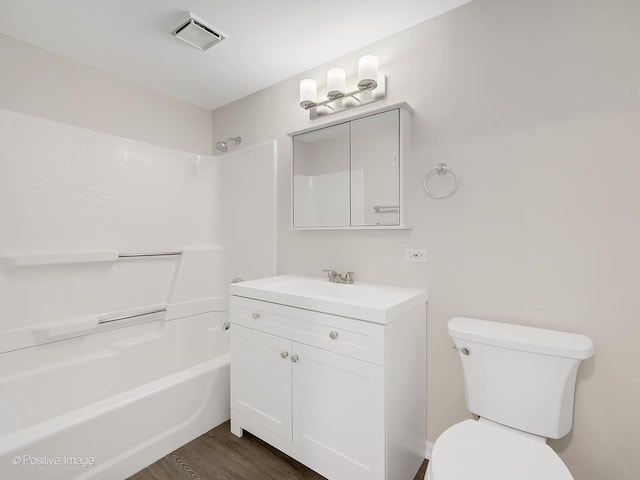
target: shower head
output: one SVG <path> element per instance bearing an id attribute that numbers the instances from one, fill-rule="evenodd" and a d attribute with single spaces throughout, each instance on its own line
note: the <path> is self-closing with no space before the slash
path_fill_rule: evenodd
<path id="1" fill-rule="evenodd" d="M 228 144 L 230 141 L 234 141 L 237 146 L 241 143 L 241 137 L 239 136 L 237 137 L 227 137 L 224 141 L 220 141 L 215 144 L 216 149 L 217 149 L 222 152 L 226 152 L 228 149 Z"/>

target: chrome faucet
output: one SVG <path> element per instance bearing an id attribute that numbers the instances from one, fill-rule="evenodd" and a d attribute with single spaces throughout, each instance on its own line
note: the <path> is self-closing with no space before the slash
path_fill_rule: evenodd
<path id="1" fill-rule="evenodd" d="M 339 276 L 341 283 L 349 284 L 353 284 L 354 283 L 354 279 L 353 278 L 354 272 L 346 272 L 345 277 Z"/>
<path id="2" fill-rule="evenodd" d="M 329 282 L 333 283 L 348 284 L 353 284 L 354 282 L 353 276 L 355 272 L 347 272 L 344 276 L 335 271 L 331 269 L 323 269 L 324 272 L 327 272 Z"/>
<path id="3" fill-rule="evenodd" d="M 327 272 L 329 282 L 334 283 L 336 283 L 337 280 L 340 276 L 337 272 L 331 269 L 323 269 L 323 272 Z"/>

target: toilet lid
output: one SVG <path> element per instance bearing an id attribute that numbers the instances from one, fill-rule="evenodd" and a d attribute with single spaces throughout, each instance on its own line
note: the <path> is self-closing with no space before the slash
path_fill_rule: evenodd
<path id="1" fill-rule="evenodd" d="M 560 458 L 548 445 L 496 426 L 472 420 L 467 420 L 450 427 L 438 439 L 435 443 L 430 464 L 432 479 L 439 480 L 487 479 L 494 480 L 573 480 L 572 475 Z"/>

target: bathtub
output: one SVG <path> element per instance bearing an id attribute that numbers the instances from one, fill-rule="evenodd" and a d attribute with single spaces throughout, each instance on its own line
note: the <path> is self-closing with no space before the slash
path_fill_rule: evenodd
<path id="1" fill-rule="evenodd" d="M 124 479 L 177 448 L 229 419 L 229 339 L 225 326 L 229 314 L 222 312 L 211 312 L 168 321 L 154 321 L 0 354 L 0 478 L 16 480 Z"/>

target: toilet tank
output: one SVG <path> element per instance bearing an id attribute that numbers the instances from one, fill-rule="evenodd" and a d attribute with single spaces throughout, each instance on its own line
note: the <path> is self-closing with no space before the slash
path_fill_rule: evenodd
<path id="1" fill-rule="evenodd" d="M 513 428 L 548 438 L 559 438 L 569 433 L 572 427 L 575 384 L 576 376 L 581 360 L 588 358 L 593 354 L 593 342 L 583 335 L 468 318 L 456 317 L 448 322 L 448 333 L 453 339 L 462 360 L 465 384 L 465 398 L 468 409 L 476 415 Z"/>

